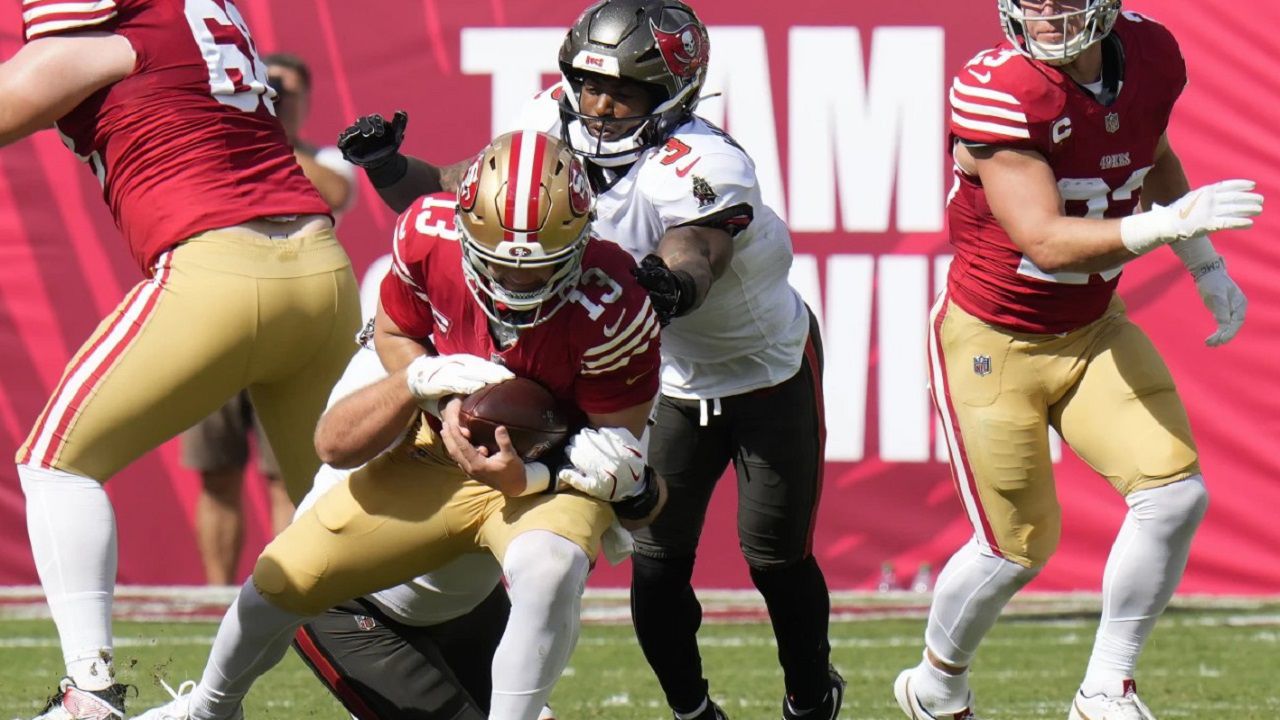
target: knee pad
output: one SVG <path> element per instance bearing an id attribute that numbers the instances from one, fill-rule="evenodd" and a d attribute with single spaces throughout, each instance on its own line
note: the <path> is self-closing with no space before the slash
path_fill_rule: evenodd
<path id="1" fill-rule="evenodd" d="M 544 598 L 551 602 L 576 602 L 582 595 L 590 568 L 590 560 L 582 549 L 575 543 L 551 532 L 536 530 L 523 533 L 511 541 L 504 558 L 503 571 L 510 585 L 510 592 L 513 605 L 524 601 L 531 595 Z"/>
<path id="2" fill-rule="evenodd" d="M 260 594 L 277 608 L 303 616 L 313 616 L 324 612 L 331 604 L 326 599 L 317 597 L 314 591 L 324 576 L 325 568 L 321 567 L 300 572 L 295 563 L 288 566 L 276 557 L 270 544 L 259 557 L 254 568 L 251 580 Z"/>

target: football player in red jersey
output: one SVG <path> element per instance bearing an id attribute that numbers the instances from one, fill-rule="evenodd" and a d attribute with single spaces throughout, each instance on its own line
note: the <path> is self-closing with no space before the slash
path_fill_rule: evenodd
<path id="1" fill-rule="evenodd" d="M 1068 715 L 1073 720 L 1152 720 L 1133 683 L 1138 655 L 1182 576 L 1194 532 L 1205 512 L 1207 496 L 1186 414 L 1163 360 L 1142 331 L 1129 321 L 1114 288 L 1125 263 L 1166 244 L 1183 260 L 1218 327 L 1206 342 L 1213 347 L 1232 338 L 1244 320 L 1245 300 L 1206 234 L 1249 227 L 1263 204 L 1249 181 L 1227 181 L 1192 190 L 1164 130 L 1185 81 L 1185 65 L 1173 36 L 1151 19 L 1121 10 L 1120 0 L 997 0 L 1007 41 L 974 57 L 957 75 L 951 89 L 951 137 L 957 177 L 948 208 L 954 255 L 946 290 L 933 310 L 930 347 L 932 388 L 951 452 L 953 478 L 976 534 L 950 560 L 938 578 L 920 664 L 899 674 L 893 690 L 903 712 L 915 720 L 973 717 L 967 672 L 981 641 L 1009 599 L 1045 565 L 1057 546 L 1062 526 L 1049 453 L 1048 429 L 1054 427 L 1078 455 L 1109 482 L 1130 507 L 1107 562 L 1103 582 L 1103 613 L 1091 659 Z"/>
<path id="2" fill-rule="evenodd" d="M 32 553 L 61 639 L 67 674 L 42 719 L 122 717 L 124 687 L 117 683 L 112 662 L 111 606 L 116 572 L 116 534 L 114 512 L 102 485 L 124 466 L 213 411 L 242 389 L 249 388 L 294 500 L 303 496 L 319 464 L 310 436 L 330 388 L 355 348 L 349 339 L 360 324 L 356 283 L 347 257 L 333 233 L 329 209 L 300 169 L 274 111 L 266 70 L 240 13 L 230 0 L 60 2 L 56 0 L 23 0 L 24 46 L 0 68 L 0 145 L 52 125 L 101 182 L 105 199 L 146 280 L 135 286 L 74 356 L 15 459 L 25 496 Z"/>
<path id="3" fill-rule="evenodd" d="M 383 283 L 374 344 L 390 376 L 345 396 L 323 415 L 316 432 L 317 450 L 331 467 L 362 467 L 337 483 L 268 546 L 220 628 L 201 682 L 169 703 L 139 716 L 143 720 L 222 720 L 241 717 L 241 702 L 254 680 L 278 661 L 301 623 L 345 600 L 405 582 L 468 553 L 488 551 L 499 560 L 510 588 L 511 616 L 493 660 L 490 719 L 535 720 L 567 664 L 578 634 L 581 593 L 591 564 L 601 549 L 610 552 L 615 514 L 638 525 L 649 522 L 662 506 L 662 484 L 646 467 L 645 423 L 658 387 L 659 323 L 646 293 L 630 276 L 635 263 L 620 246 L 591 237 L 592 194 L 581 163 L 567 147 L 546 134 L 527 131 L 500 136 L 472 162 L 453 207 L 428 196 L 409 208 L 397 221 L 394 268 Z M 564 453 L 568 464 L 525 462 L 515 453 L 505 429 L 497 430 L 498 453 L 474 448 L 458 423 L 459 397 L 516 375 L 532 378 L 587 415 L 587 426 L 572 437 Z"/>

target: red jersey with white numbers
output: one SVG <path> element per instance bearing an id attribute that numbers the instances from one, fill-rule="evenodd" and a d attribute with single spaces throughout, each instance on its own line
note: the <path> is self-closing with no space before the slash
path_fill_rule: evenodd
<path id="1" fill-rule="evenodd" d="M 422 339 L 430 338 L 440 354 L 466 353 L 502 363 L 516 375 L 539 381 L 559 399 L 594 415 L 615 412 L 650 401 L 657 394 L 659 375 L 659 325 L 646 292 L 635 282 L 630 270 L 636 265 L 624 249 L 613 243 L 591 238 L 583 256 L 581 280 L 569 292 L 569 301 L 542 323 L 521 331 L 514 345 L 500 350 L 490 333 L 488 317 L 468 287 L 462 271 L 462 254 L 454 221 L 456 200 L 451 194 L 428 195 L 408 209 L 398 220 L 392 268 L 382 283 L 381 300 L 385 312 L 406 335 Z"/>
<path id="2" fill-rule="evenodd" d="M 1119 93 L 1111 105 L 1104 105 L 1060 70 L 1025 56 L 1006 42 L 975 57 L 957 74 L 950 91 L 952 142 L 1033 150 L 1043 156 L 1054 171 L 1067 216 L 1118 219 L 1139 210 L 1141 184 L 1153 165 L 1156 147 L 1167 126 L 1172 108 L 1186 82 L 1186 69 L 1176 41 L 1164 27 L 1135 13 L 1123 13 L 1112 30 L 1124 52 L 1123 75 Z M 992 214 L 979 179 L 956 169 L 956 184 L 948 205 L 950 236 L 956 252 L 948 277 L 948 294 L 960 307 L 989 323 L 1022 332 L 1062 333 L 1082 326 L 1102 316 L 1118 283 L 1121 267 L 1100 273 L 1045 273 L 1020 252 Z"/>
<path id="3" fill-rule="evenodd" d="M 297 164 L 272 106 L 264 66 L 239 10 L 230 0 L 99 0 L 79 3 L 60 0 L 23 0 L 24 37 L 27 42 L 64 33 L 105 30 L 127 38 L 136 53 L 135 69 L 125 78 L 95 93 L 57 122 L 57 128 L 74 153 L 90 165 L 104 187 L 105 198 L 137 262 L 147 273 L 158 253 L 200 232 L 241 223 L 261 216 L 323 214 L 330 211 Z"/>

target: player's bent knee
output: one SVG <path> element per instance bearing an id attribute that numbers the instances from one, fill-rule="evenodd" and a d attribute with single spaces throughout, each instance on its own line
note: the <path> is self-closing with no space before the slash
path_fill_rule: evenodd
<path id="1" fill-rule="evenodd" d="M 318 597 L 314 591 L 323 577 L 323 567 L 313 572 L 300 572 L 297 567 L 288 567 L 272 554 L 270 545 L 257 560 L 252 576 L 253 583 L 261 595 L 273 605 L 282 610 L 305 616 L 314 616 L 324 611 L 332 604 L 323 598 Z"/>

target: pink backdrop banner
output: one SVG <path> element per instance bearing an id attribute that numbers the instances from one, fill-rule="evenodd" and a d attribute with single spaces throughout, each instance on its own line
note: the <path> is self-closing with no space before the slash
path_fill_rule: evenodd
<path id="1" fill-rule="evenodd" d="M 952 486 L 925 389 L 925 317 L 948 258 L 942 212 L 951 177 L 943 143 L 949 78 L 969 57 L 999 39 L 994 1 L 944 3 L 910 0 L 884 4 L 748 0 L 700 0 L 694 5 L 712 30 L 712 72 L 702 112 L 738 137 L 756 161 L 766 197 L 793 225 L 797 261 L 791 278 L 823 320 L 828 356 L 826 391 L 830 442 L 816 548 L 832 589 L 873 588 L 885 561 L 910 575 L 921 562 L 937 566 L 971 534 Z M 261 51 L 292 50 L 311 64 L 316 81 L 306 138 L 324 145 L 357 114 L 409 110 L 407 152 L 449 163 L 477 150 L 534 90 L 553 81 L 559 37 L 581 8 L 569 0 L 490 0 L 464 3 L 412 0 L 351 3 L 334 0 L 239 0 Z M 1221 236 L 1216 242 L 1250 300 L 1249 322 L 1231 345 L 1211 351 L 1202 344 L 1213 324 L 1173 253 L 1159 252 L 1127 270 L 1120 292 L 1169 362 L 1191 416 L 1213 500 L 1181 589 L 1183 593 L 1280 594 L 1280 452 L 1280 388 L 1276 368 L 1280 345 L 1280 210 L 1273 207 L 1252 232 Z M 139 277 L 90 174 L 50 131 L 0 151 L 0 444 L 8 458 L 22 441 L 72 353 Z M 1280 64 L 1269 29 L 1280 24 L 1280 4 L 1134 0 L 1125 9 L 1151 13 L 1177 35 L 1190 65 L 1190 85 L 1174 114 L 1169 134 L 1194 184 L 1235 177 L 1255 178 L 1274 203 L 1280 200 Z M 120 527 L 120 579 L 127 584 L 198 584 L 203 578 L 191 531 L 197 479 L 179 465 L 173 441 L 133 464 L 108 484 Z M 1056 471 L 1065 527 L 1061 549 L 1033 587 L 1042 590 L 1098 589 L 1106 553 L 1126 507 L 1107 485 L 1064 448 Z M 711 508 L 695 582 L 704 587 L 751 587 L 734 535 L 734 491 L 726 481 Z M 0 464 L 0 584 L 36 583 L 26 535 L 22 495 L 12 463 Z M 340 233 L 360 273 L 390 248 L 391 214 L 363 183 L 357 205 L 343 220 Z M 256 477 L 249 480 L 247 570 L 266 536 L 265 496 Z M 0 56 L 11 56 L 20 45 L 19 1 L 0 0 Z M 598 586 L 625 586 L 628 568 L 600 566 L 591 581 Z"/>

